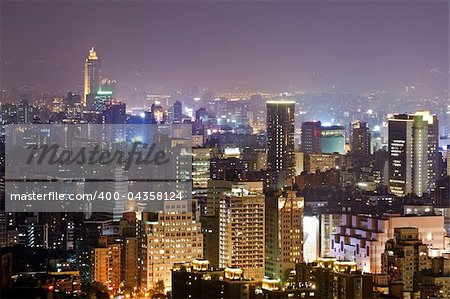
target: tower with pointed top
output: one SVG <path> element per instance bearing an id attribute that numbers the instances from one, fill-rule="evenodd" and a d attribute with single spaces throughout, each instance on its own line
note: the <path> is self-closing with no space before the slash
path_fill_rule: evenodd
<path id="1" fill-rule="evenodd" d="M 84 74 L 84 83 L 83 102 L 83 106 L 86 106 L 88 96 L 97 93 L 100 87 L 100 61 L 94 48 L 92 47 L 85 61 Z"/>

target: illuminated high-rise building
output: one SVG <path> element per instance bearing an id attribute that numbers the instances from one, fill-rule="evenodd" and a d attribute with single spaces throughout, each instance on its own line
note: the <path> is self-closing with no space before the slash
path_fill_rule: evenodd
<path id="1" fill-rule="evenodd" d="M 420 111 L 415 113 L 418 115 L 422 115 L 424 120 L 428 122 L 428 150 L 427 148 L 428 156 L 428 165 L 427 170 L 428 184 L 429 188 L 435 188 L 436 182 L 439 176 L 439 122 L 436 115 L 431 115 L 429 111 Z"/>
<path id="2" fill-rule="evenodd" d="M 438 156 L 438 124 L 436 116 L 432 115 L 427 111 L 421 111 L 414 114 L 405 114 L 393 115 L 389 120 L 389 146 L 390 164 L 389 175 L 389 189 L 391 193 L 401 197 L 411 193 L 421 196 L 435 186 L 437 174 Z"/>
<path id="3" fill-rule="evenodd" d="M 164 203 L 164 211 L 155 213 L 144 213 L 143 225 L 144 231 L 144 239 L 142 251 L 143 255 L 143 264 L 141 272 L 141 287 L 146 290 L 154 289 L 157 285 L 163 284 L 167 292 L 171 287 L 171 269 L 175 263 L 186 262 L 190 262 L 203 257 L 203 239 L 201 233 L 201 226 L 198 214 L 190 210 L 191 201 L 178 201 Z"/>
<path id="4" fill-rule="evenodd" d="M 192 152 L 193 157 L 192 162 L 192 168 L 193 196 L 198 202 L 199 208 L 201 215 L 206 214 L 206 202 L 208 187 L 208 181 L 210 177 L 210 171 L 211 149 L 209 148 L 192 147 Z"/>
<path id="5" fill-rule="evenodd" d="M 394 115 L 389 121 L 388 133 L 389 135 L 389 153 L 390 157 L 389 166 L 389 189 L 391 193 L 400 196 L 404 196 L 412 192 L 412 180 L 413 182 L 412 173 L 413 163 L 412 159 L 413 135 L 413 126 L 414 120 L 405 114 L 400 115 Z M 423 164 L 420 169 L 424 170 Z"/>
<path id="6" fill-rule="evenodd" d="M 231 192 L 225 195 L 220 201 L 219 249 L 219 267 L 224 268 L 228 267 L 242 269 L 244 277 L 258 280 L 262 280 L 264 276 L 265 242 L 265 197 L 262 191 L 263 187 L 263 182 L 242 182 L 232 185 Z"/>
<path id="7" fill-rule="evenodd" d="M 94 263 L 93 267 L 94 273 L 94 281 L 102 284 L 112 291 L 116 291 L 119 287 L 121 280 L 120 274 L 121 256 L 121 248 L 120 244 L 116 243 L 117 244 L 100 244 L 103 246 L 101 247 L 94 248 Z"/>
<path id="8" fill-rule="evenodd" d="M 112 95 L 114 99 L 116 95 L 116 91 L 117 81 L 112 79 L 106 78 L 102 78 L 101 80 L 101 84 L 99 88 L 99 90 L 103 91 L 104 92 L 110 92 Z"/>
<path id="9" fill-rule="evenodd" d="M 120 221 L 123 215 L 127 210 L 127 202 L 125 199 L 128 193 L 128 179 L 127 175 L 122 168 L 116 167 L 113 171 L 113 177 L 114 179 L 110 187 L 113 193 L 120 194 L 119 199 L 114 201 L 113 213 L 112 214 L 113 221 Z"/>
<path id="10" fill-rule="evenodd" d="M 84 72 L 84 83 L 83 102 L 83 106 L 86 106 L 88 96 L 93 95 L 97 93 L 100 87 L 100 77 L 101 73 L 100 68 L 100 61 L 93 47 L 89 52 L 88 56 L 85 61 Z"/>
<path id="11" fill-rule="evenodd" d="M 32 123 L 33 120 L 35 116 L 34 109 L 35 108 L 31 105 L 29 103 L 26 99 L 21 99 L 17 107 L 17 119 L 18 123 L 24 123 L 22 124 Z"/>
<path id="12" fill-rule="evenodd" d="M 325 154 L 330 154 L 337 153 L 345 156 L 346 151 L 345 144 L 345 128 L 342 126 L 331 125 L 333 126 L 321 126 L 321 137 L 320 142 L 321 152 Z"/>
<path id="13" fill-rule="evenodd" d="M 268 149 L 267 162 L 268 171 L 272 179 L 271 183 L 272 187 L 278 189 L 288 185 L 295 174 L 295 163 L 294 140 L 295 122 L 294 118 L 295 106 L 295 102 L 291 101 L 267 101 L 267 145 Z"/>
<path id="14" fill-rule="evenodd" d="M 107 124 L 125 124 L 126 120 L 126 104 L 116 100 L 113 100 L 106 103 L 106 108 L 104 112 L 103 111 L 104 117 L 104 122 Z"/>
<path id="15" fill-rule="evenodd" d="M 338 154 L 309 154 L 308 157 L 307 161 L 305 164 L 306 172 L 311 173 L 316 173 L 317 171 L 321 172 L 325 172 L 340 166 L 341 162 L 340 161 L 340 155 Z"/>
<path id="16" fill-rule="evenodd" d="M 365 122 L 355 121 L 357 122 L 352 122 L 351 127 L 351 150 L 354 155 L 361 157 L 369 157 L 371 152 L 371 137 L 370 130 Z"/>
<path id="17" fill-rule="evenodd" d="M 182 123 L 182 116 L 183 118 L 182 109 L 182 103 L 179 101 L 175 101 L 175 102 L 173 105 L 173 123 Z"/>
<path id="18" fill-rule="evenodd" d="M 321 153 L 320 143 L 321 137 L 321 121 L 316 121 L 314 122 L 303 122 L 301 129 L 301 150 L 306 154 L 316 154 Z"/>
<path id="19" fill-rule="evenodd" d="M 391 285 L 398 284 L 402 284 L 404 294 L 409 294 L 414 291 L 414 276 L 421 272 L 431 268 L 431 261 L 428 255 L 428 248 L 427 244 L 423 243 L 419 236 L 419 230 L 414 227 L 401 227 L 394 229 L 394 238 L 387 241 L 385 246 L 385 250 L 382 254 L 382 258 L 381 260 L 383 273 L 388 273 L 389 277 L 389 282 Z"/>
<path id="20" fill-rule="evenodd" d="M 206 213 L 209 215 L 219 215 L 220 201 L 221 199 L 225 198 L 226 194 L 231 192 L 232 187 L 234 182 L 225 180 L 207 180 L 207 188 L 208 188 L 207 192 Z"/>
<path id="21" fill-rule="evenodd" d="M 326 213 L 320 215 L 320 229 L 319 227 L 320 232 L 319 236 L 320 240 L 320 256 L 324 257 L 331 256 L 331 241 L 333 237 L 337 230 L 337 227 L 341 224 L 341 220 L 343 216 L 342 214 L 324 214 Z"/>
<path id="22" fill-rule="evenodd" d="M 112 92 L 108 91 L 103 91 L 99 90 L 96 94 L 89 94 L 87 98 L 86 106 L 87 108 L 97 112 L 102 112 L 106 110 L 107 103 L 113 100 L 113 96 Z"/>
<path id="23" fill-rule="evenodd" d="M 265 272 L 266 276 L 278 279 L 285 280 L 291 271 L 295 269 L 295 264 L 303 261 L 303 223 L 304 201 L 303 197 L 297 197 L 296 191 L 287 191 L 286 194 L 277 198 L 268 197 L 266 201 L 266 251 Z"/>

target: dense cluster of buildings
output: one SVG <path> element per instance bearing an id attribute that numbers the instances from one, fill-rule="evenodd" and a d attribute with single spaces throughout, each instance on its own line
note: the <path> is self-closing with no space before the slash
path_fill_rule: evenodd
<path id="1" fill-rule="evenodd" d="M 148 96 L 149 107 L 129 107 L 116 98 L 114 80 L 102 78 L 99 57 L 92 48 L 85 62 L 84 87 L 82 96 L 69 92 L 66 98 L 54 98 L 50 103 L 22 98 L 16 103 L 2 103 L 2 124 L 184 124 L 192 127 L 192 201 L 171 202 L 160 212 L 130 212 L 112 216 L 98 213 L 10 213 L 0 206 L 1 288 L 7 298 L 30 298 L 92 295 L 109 298 L 288 298 L 450 298 L 450 222 L 448 120 L 440 127 L 437 115 L 423 110 L 407 114 L 390 114 L 349 110 L 331 124 L 305 119 L 304 102 L 290 94 L 274 99 L 256 95 L 244 99 L 216 98 L 209 92 L 198 98 L 181 92 L 171 96 Z M 3 166 L 0 187 L 4 193 L 5 175 Z M 4 158 L 4 141 L 1 151 Z"/>

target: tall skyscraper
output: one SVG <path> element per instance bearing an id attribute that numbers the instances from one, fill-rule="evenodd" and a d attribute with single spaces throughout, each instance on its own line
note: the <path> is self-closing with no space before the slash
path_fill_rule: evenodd
<path id="1" fill-rule="evenodd" d="M 412 154 L 413 138 L 413 126 L 414 120 L 405 114 L 400 115 L 395 115 L 390 119 L 388 124 L 389 152 L 390 157 L 389 166 L 389 189 L 391 193 L 400 196 L 404 196 L 412 192 L 413 190 L 412 184 L 413 180 L 412 168 L 413 168 Z M 420 169 L 424 169 L 423 164 Z"/>
<path id="2" fill-rule="evenodd" d="M 361 157 L 369 157 L 371 152 L 371 137 L 370 130 L 365 122 L 356 121 L 351 123 L 351 150 L 354 155 Z"/>
<path id="3" fill-rule="evenodd" d="M 287 279 L 290 272 L 295 269 L 295 264 L 303 261 L 303 223 L 304 201 L 303 197 L 297 197 L 296 191 L 287 191 L 285 195 L 279 197 L 275 201 L 273 197 L 268 197 L 266 201 L 266 251 L 265 274 L 270 277 L 283 280 Z M 271 202 L 276 205 L 275 207 L 270 204 Z"/>
<path id="4" fill-rule="evenodd" d="M 181 123 L 182 121 L 182 103 L 179 101 L 175 101 L 175 102 L 173 105 L 173 123 Z"/>
<path id="5" fill-rule="evenodd" d="M 167 291 L 171 289 L 171 271 L 173 264 L 183 262 L 191 262 L 196 259 L 201 259 L 203 254 L 203 239 L 201 233 L 201 226 L 198 215 L 187 206 L 192 203 L 185 201 L 178 202 L 165 203 L 163 212 L 153 213 L 144 213 L 144 235 L 145 237 L 143 247 L 143 265 L 141 275 L 141 287 L 147 290 L 154 288 L 159 284 L 163 284 Z"/>
<path id="6" fill-rule="evenodd" d="M 242 269 L 245 278 L 261 279 L 264 277 L 265 235 L 264 221 L 265 217 L 265 198 L 262 192 L 263 182 L 248 182 L 248 185 L 241 183 L 232 186 L 230 193 L 220 200 L 219 259 L 219 268 L 229 267 Z M 251 187 L 259 184 L 259 188 Z"/>
<path id="7" fill-rule="evenodd" d="M 295 101 L 267 101 L 267 145 L 268 149 L 267 164 L 268 171 L 272 179 L 271 186 L 274 188 L 278 189 L 290 184 L 289 180 L 292 179 L 295 174 L 295 163 L 294 140 L 295 122 L 294 118 L 295 106 Z"/>
<path id="8" fill-rule="evenodd" d="M 434 187 L 437 175 L 438 155 L 437 149 L 438 135 L 438 123 L 436 117 L 427 111 L 421 111 L 414 114 L 401 114 L 392 116 L 389 120 L 389 153 L 390 157 L 389 180 L 389 189 L 391 193 L 401 197 L 411 193 L 421 196 Z"/>
<path id="9" fill-rule="evenodd" d="M 428 166 L 427 170 L 428 184 L 429 188 L 435 188 L 436 182 L 439 177 L 439 149 L 438 151 L 439 143 L 439 122 L 436 115 L 431 115 L 429 111 L 418 111 L 415 115 L 422 115 L 423 119 L 428 123 L 428 150 L 427 148 L 428 156 Z"/>
<path id="10" fill-rule="evenodd" d="M 219 267 L 219 238 L 219 232 L 221 232 L 220 221 L 224 221 L 226 219 L 221 218 L 221 211 L 227 208 L 222 203 L 229 201 L 230 194 L 232 194 L 232 190 L 236 190 L 245 189 L 250 194 L 263 194 L 263 186 L 261 182 L 250 182 L 246 181 L 242 182 L 238 182 L 222 180 L 208 180 L 207 185 L 206 214 L 202 219 L 202 225 L 205 248 L 205 256 L 210 262 L 212 266 Z M 225 246 L 222 242 L 221 246 Z"/>
<path id="11" fill-rule="evenodd" d="M 127 202 L 125 199 L 128 193 L 128 176 L 120 166 L 114 169 L 113 176 L 114 180 L 109 184 L 111 184 L 110 189 L 115 193 L 120 194 L 120 198 L 114 202 L 113 213 L 112 217 L 114 221 L 120 221 L 123 216 L 123 213 L 127 212 Z"/>
<path id="12" fill-rule="evenodd" d="M 232 187 L 234 182 L 230 181 L 222 180 L 207 180 L 207 202 L 206 204 L 207 214 L 212 215 L 218 215 L 220 206 L 220 200 L 225 197 L 227 193 L 231 192 Z"/>
<path id="13" fill-rule="evenodd" d="M 303 122 L 301 130 L 301 150 L 306 154 L 313 154 L 321 153 L 320 145 L 321 135 L 321 124 L 320 120 L 315 122 Z"/>
<path id="14" fill-rule="evenodd" d="M 211 152 L 211 148 L 205 148 L 193 147 L 192 150 L 193 159 L 192 160 L 192 165 L 193 197 L 198 200 L 200 207 L 201 215 L 206 214 L 206 206 L 205 206 L 208 188 L 208 181 L 210 177 L 210 170 Z"/>
<path id="15" fill-rule="evenodd" d="M 85 61 L 84 72 L 84 85 L 83 102 L 83 106 L 86 106 L 88 96 L 97 93 L 100 87 L 100 61 L 93 47 L 89 52 L 88 56 Z"/>

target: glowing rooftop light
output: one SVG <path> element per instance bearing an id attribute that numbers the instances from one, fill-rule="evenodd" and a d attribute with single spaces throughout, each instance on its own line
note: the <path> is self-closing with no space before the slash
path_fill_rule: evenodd
<path id="1" fill-rule="evenodd" d="M 88 60 L 98 60 L 98 57 L 96 52 L 94 48 L 93 46 L 89 52 Z"/>
<path id="2" fill-rule="evenodd" d="M 266 104 L 276 104 L 280 105 L 284 104 L 288 105 L 286 104 L 295 104 L 295 101 L 291 101 L 277 100 L 269 100 L 271 101 L 267 101 Z"/>
<path id="3" fill-rule="evenodd" d="M 99 95 L 111 95 L 114 93 L 111 91 L 101 91 L 101 90 L 96 93 Z"/>

